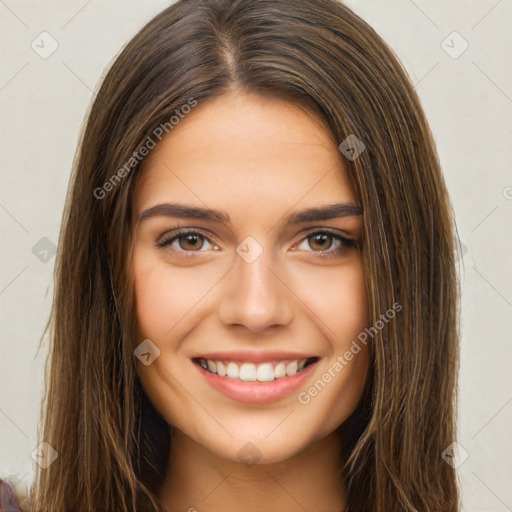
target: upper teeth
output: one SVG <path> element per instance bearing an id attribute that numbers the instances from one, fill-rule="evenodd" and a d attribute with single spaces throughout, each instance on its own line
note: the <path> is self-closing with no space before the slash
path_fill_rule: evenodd
<path id="1" fill-rule="evenodd" d="M 256 365 L 253 363 L 241 363 L 218 361 L 207 359 L 200 359 L 199 361 L 202 367 L 213 373 L 217 374 L 224 377 L 238 379 L 244 381 L 255 381 L 266 382 L 287 376 L 292 376 L 301 371 L 305 366 L 307 359 L 284 361 L 275 364 L 267 362 Z"/>

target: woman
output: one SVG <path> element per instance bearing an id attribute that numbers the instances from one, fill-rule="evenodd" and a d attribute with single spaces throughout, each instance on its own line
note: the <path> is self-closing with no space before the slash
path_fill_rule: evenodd
<path id="1" fill-rule="evenodd" d="M 104 79 L 88 117 L 70 186 L 56 265 L 56 292 L 48 329 L 52 342 L 42 438 L 58 456 L 38 468 L 32 495 L 32 510 L 240 510 L 457 511 L 459 506 L 455 471 L 440 455 L 455 439 L 455 396 L 458 359 L 457 300 L 452 212 L 434 144 L 416 93 L 394 54 L 371 28 L 344 5 L 333 0 L 182 0 L 166 9 L 146 25 L 123 50 Z"/>

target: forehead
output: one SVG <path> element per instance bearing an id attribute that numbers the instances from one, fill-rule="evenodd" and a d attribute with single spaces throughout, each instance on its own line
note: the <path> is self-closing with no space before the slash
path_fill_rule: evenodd
<path id="1" fill-rule="evenodd" d="M 262 209 L 267 205 L 291 205 L 298 202 L 310 203 L 342 201 L 354 202 L 355 198 L 348 179 L 347 171 L 333 135 L 323 121 L 305 109 L 283 100 L 233 92 L 200 103 L 166 135 L 146 157 L 137 178 L 134 199 L 136 212 L 159 202 L 181 199 L 227 208 L 231 205 L 245 207 L 255 203 Z"/>

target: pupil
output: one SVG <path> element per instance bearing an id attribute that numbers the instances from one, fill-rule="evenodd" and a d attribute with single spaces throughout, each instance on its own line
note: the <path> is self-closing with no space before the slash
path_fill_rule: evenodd
<path id="1" fill-rule="evenodd" d="M 189 244 L 193 246 L 195 245 L 197 246 L 197 242 L 199 237 L 196 235 L 185 235 L 184 237 L 186 241 L 186 244 Z M 195 244 L 193 243 L 196 242 Z M 191 247 L 193 248 L 195 247 Z"/>
<path id="2" fill-rule="evenodd" d="M 331 237 L 329 236 L 331 235 L 321 234 L 317 234 L 319 235 L 315 235 L 314 238 L 315 243 L 317 243 L 320 239 L 320 245 L 323 245 L 325 246 L 325 242 L 324 244 L 322 244 L 322 240 L 324 242 Z M 320 248 L 322 248 L 321 246 Z"/>

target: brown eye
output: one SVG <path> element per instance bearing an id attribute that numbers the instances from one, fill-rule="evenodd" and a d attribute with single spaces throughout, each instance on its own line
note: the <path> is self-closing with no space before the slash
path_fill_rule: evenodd
<path id="1" fill-rule="evenodd" d="M 214 246 L 205 235 L 197 231 L 176 230 L 163 236 L 161 240 L 156 243 L 157 247 L 164 248 L 169 247 L 177 252 L 206 252 L 202 249 L 210 249 Z"/>
<path id="2" fill-rule="evenodd" d="M 351 239 L 346 238 L 340 235 L 327 230 L 321 230 L 310 234 L 304 238 L 296 248 L 297 249 L 302 249 L 308 252 L 316 253 L 323 258 L 338 257 L 343 256 L 346 251 L 351 247 L 356 245 L 356 241 Z M 307 247 L 300 247 L 304 245 L 305 243 Z"/>
<path id="3" fill-rule="evenodd" d="M 179 240 L 179 245 L 181 249 L 186 250 L 199 250 L 202 246 L 204 242 L 204 238 L 200 235 L 196 234 L 188 234 L 184 235 L 181 235 L 175 238 L 175 239 Z"/>
<path id="4" fill-rule="evenodd" d="M 310 240 L 309 246 L 314 249 L 317 249 L 321 251 L 327 250 L 331 247 L 333 239 L 333 235 L 325 233 L 318 233 L 308 237 L 308 240 Z"/>

